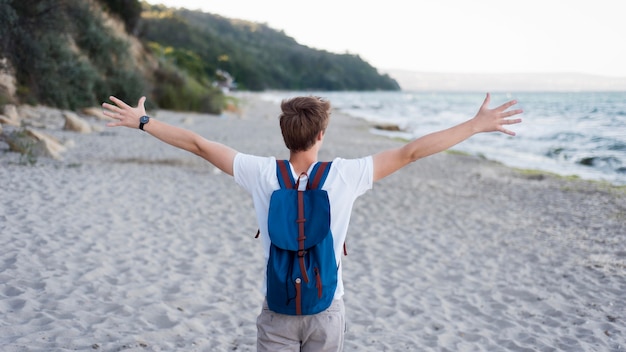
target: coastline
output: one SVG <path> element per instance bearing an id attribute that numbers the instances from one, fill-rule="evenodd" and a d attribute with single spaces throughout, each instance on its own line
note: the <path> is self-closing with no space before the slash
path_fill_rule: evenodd
<path id="1" fill-rule="evenodd" d="M 511 99 L 518 100 L 520 108 L 524 108 L 523 123 L 514 126 L 515 138 L 498 133 L 477 135 L 453 147 L 453 150 L 462 151 L 488 159 L 498 161 L 510 167 L 541 170 L 567 176 L 576 175 L 582 179 L 607 181 L 615 185 L 626 186 L 626 175 L 623 168 L 626 163 L 623 135 L 619 134 L 624 107 L 624 102 L 616 92 L 595 93 L 591 92 L 565 93 L 512 92 L 508 93 L 493 93 L 492 98 L 493 107 Z M 316 94 L 331 100 L 335 108 L 345 114 L 364 119 L 375 125 L 371 132 L 394 138 L 413 139 L 464 121 L 475 113 L 476 107 L 484 97 L 484 93 L 470 92 L 425 92 L 403 91 L 399 92 L 286 92 L 265 92 L 262 98 L 279 103 L 281 97 L 294 94 Z M 593 114 L 587 115 L 590 110 Z"/>
<path id="2" fill-rule="evenodd" d="M 14 152 L 1 155 L 0 240 L 0 345 L 7 351 L 93 350 L 182 351 L 228 350 L 255 351 L 255 320 L 261 306 L 262 253 L 253 237 L 257 227 L 250 197 L 228 177 L 196 156 L 166 145 L 138 130 L 102 128 L 104 122 L 91 122 L 101 127 L 89 135 L 60 130 L 46 131 L 63 141 L 72 141 L 61 162 L 41 157 L 33 166 L 19 164 Z M 345 350 L 453 350 L 464 351 L 523 350 L 615 350 L 626 347 L 626 196 L 622 188 L 541 173 L 529 175 L 494 162 L 458 153 L 441 153 L 419 161 L 382 180 L 356 202 L 347 241 L 349 255 L 343 259 L 348 328 Z M 254 93 L 240 93 L 241 111 L 218 116 L 162 111 L 154 112 L 154 117 L 193 130 L 210 139 L 230 145 L 241 152 L 287 158 L 277 121 L 279 105 L 260 100 Z M 401 145 L 400 141 L 369 133 L 370 124 L 334 111 L 320 159 L 360 157 Z"/>

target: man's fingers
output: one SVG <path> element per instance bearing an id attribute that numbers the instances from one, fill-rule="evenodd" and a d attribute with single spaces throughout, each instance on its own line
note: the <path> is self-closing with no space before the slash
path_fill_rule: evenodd
<path id="1" fill-rule="evenodd" d="M 501 127 L 500 129 L 499 127 L 499 131 L 506 134 L 511 136 L 515 136 L 516 135 L 515 132 L 512 131 Z"/>
<path id="2" fill-rule="evenodd" d="M 519 109 L 515 110 L 513 110 L 504 112 L 502 113 L 502 117 L 508 117 L 516 115 L 523 113 L 523 110 Z"/>
<path id="3" fill-rule="evenodd" d="M 111 111 L 109 112 L 121 113 L 123 110 L 116 106 L 108 103 L 103 103 L 102 106 L 105 109 Z"/>
<path id="4" fill-rule="evenodd" d="M 113 96 L 110 96 L 109 99 L 114 102 L 117 106 L 123 109 L 131 108 L 131 107 L 121 100 Z"/>
<path id="5" fill-rule="evenodd" d="M 144 107 L 144 104 L 146 100 L 146 98 L 147 97 L 143 96 L 139 99 L 138 103 L 138 107 Z"/>
<path id="6" fill-rule="evenodd" d="M 512 100 L 510 101 L 505 103 L 499 106 L 496 110 L 501 111 L 503 111 L 516 104 L 517 104 L 517 102 L 516 100 Z"/>
<path id="7" fill-rule="evenodd" d="M 519 119 L 507 119 L 503 120 L 503 124 L 516 124 L 522 122 L 522 119 L 518 118 Z"/>
<path id="8" fill-rule="evenodd" d="M 113 118 L 115 118 L 119 119 L 120 114 L 116 113 L 106 109 L 103 109 L 102 113 L 106 116 Z"/>
<path id="9" fill-rule="evenodd" d="M 484 101 L 482 105 L 481 104 L 481 108 L 487 108 L 490 102 L 490 93 L 486 93 L 486 96 Z"/>

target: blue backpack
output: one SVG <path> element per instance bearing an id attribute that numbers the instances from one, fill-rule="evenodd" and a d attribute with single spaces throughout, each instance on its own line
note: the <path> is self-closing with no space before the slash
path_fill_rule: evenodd
<path id="1" fill-rule="evenodd" d="M 292 315 L 311 315 L 325 310 L 331 305 L 337 285 L 337 267 L 330 224 L 330 206 L 327 192 L 321 189 L 330 169 L 331 162 L 317 162 L 310 175 L 301 174 L 297 181 L 294 180 L 287 160 L 277 160 L 277 177 L 281 188 L 271 194 L 268 219 L 268 233 L 271 241 L 270 252 L 267 268 L 267 301 L 269 309 L 278 313 Z M 302 190 L 300 182 L 307 181 L 306 189 Z"/>

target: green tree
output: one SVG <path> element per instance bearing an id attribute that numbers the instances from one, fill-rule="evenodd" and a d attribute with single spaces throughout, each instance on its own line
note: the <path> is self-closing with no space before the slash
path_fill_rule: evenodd
<path id="1" fill-rule="evenodd" d="M 118 16 L 124 21 L 126 32 L 132 33 L 135 29 L 141 17 L 142 7 L 141 3 L 137 0 L 99 0 L 109 11 Z"/>

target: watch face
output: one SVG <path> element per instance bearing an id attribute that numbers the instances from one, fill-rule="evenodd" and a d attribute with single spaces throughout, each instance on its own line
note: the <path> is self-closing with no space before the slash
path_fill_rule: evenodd
<path id="1" fill-rule="evenodd" d="M 149 121 L 149 117 L 147 116 L 142 116 L 140 119 L 140 123 L 147 123 Z"/>

